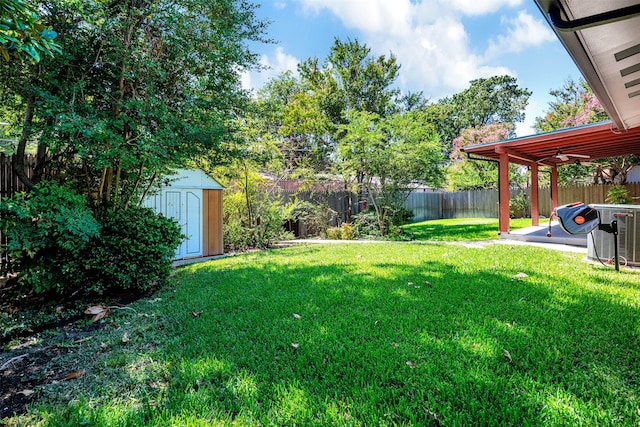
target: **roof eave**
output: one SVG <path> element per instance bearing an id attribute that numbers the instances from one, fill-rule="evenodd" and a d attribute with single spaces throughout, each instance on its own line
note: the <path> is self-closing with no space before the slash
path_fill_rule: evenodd
<path id="1" fill-rule="evenodd" d="M 560 31 L 554 24 L 550 16 L 549 11 L 552 5 L 557 5 L 556 0 L 535 0 L 535 2 L 551 28 L 559 39 L 582 74 L 601 104 L 605 111 L 618 129 L 626 129 L 628 128 L 624 122 L 604 84 L 590 55 L 581 41 L 581 30 L 571 31 Z"/>

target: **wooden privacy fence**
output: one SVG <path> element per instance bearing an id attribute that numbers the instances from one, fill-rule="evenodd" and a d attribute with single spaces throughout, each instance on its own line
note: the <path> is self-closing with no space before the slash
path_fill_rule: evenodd
<path id="1" fill-rule="evenodd" d="M 497 190 L 475 190 L 477 191 L 443 192 L 417 191 L 410 194 L 404 205 L 414 213 L 413 222 L 436 219 L 475 217 L 498 218 L 498 204 L 499 198 Z M 587 204 L 606 204 L 606 194 L 613 185 L 594 185 L 563 187 L 558 188 L 558 201 L 559 205 L 581 201 Z M 546 217 L 550 216 L 550 188 L 539 188 L 539 214 Z M 629 183 L 625 185 L 632 199 L 634 204 L 640 204 L 640 183 Z M 528 199 L 529 205 L 524 214 L 530 216 L 530 201 L 531 193 L 530 189 L 521 190 L 513 188 L 510 192 L 511 199 L 524 194 Z"/>
<path id="2" fill-rule="evenodd" d="M 12 167 L 12 156 L 8 156 L 4 153 L 0 153 L 0 200 L 7 198 L 11 198 L 17 193 L 27 189 L 13 172 Z M 6 254 L 7 238 L 2 233 L 0 228 L 0 277 L 8 272 L 8 260 Z M 25 157 L 26 174 L 30 179 L 33 175 L 33 173 L 36 162 L 36 158 L 32 154 Z"/>

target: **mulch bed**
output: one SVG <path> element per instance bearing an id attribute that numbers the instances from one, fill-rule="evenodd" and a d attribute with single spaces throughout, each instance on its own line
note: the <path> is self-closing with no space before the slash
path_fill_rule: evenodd
<path id="1" fill-rule="evenodd" d="M 0 370 L 0 419 L 25 413 L 27 405 L 35 399 L 38 387 L 56 380 L 61 380 L 60 373 L 53 370 L 46 371 L 46 368 L 52 360 L 67 352 L 67 349 L 54 346 L 50 347 L 33 348 L 0 353 L 0 359 L 3 364 L 4 369 Z"/>
<path id="2" fill-rule="evenodd" d="M 69 343 L 77 345 L 90 338 L 93 332 L 104 327 L 104 323 L 98 322 L 87 325 L 87 316 L 83 313 L 86 308 L 95 304 L 96 296 L 91 300 L 74 298 L 58 299 L 50 295 L 20 295 L 16 286 L 10 282 L 0 279 L 0 314 L 6 319 L 19 318 L 20 327 L 0 328 L 0 426 L 4 418 L 25 413 L 27 406 L 38 398 L 38 392 L 42 387 L 55 381 L 64 381 L 71 372 L 59 368 L 56 360 L 70 352 Z M 101 295 L 98 300 L 108 305 L 127 305 L 141 298 L 152 295 L 157 289 L 153 289 L 143 294 L 134 295 L 126 294 Z M 46 339 L 41 338 L 46 335 Z"/>

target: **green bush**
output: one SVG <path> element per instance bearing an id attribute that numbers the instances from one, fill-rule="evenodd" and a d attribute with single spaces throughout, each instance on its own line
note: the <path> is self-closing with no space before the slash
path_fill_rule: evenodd
<path id="1" fill-rule="evenodd" d="M 104 211 L 98 215 L 102 228 L 100 236 L 92 241 L 89 254 L 85 260 L 85 275 L 88 290 L 92 292 L 103 292 L 110 289 L 144 291 L 159 283 L 170 274 L 175 251 L 184 237 L 176 221 L 158 214 L 149 208 L 131 207 L 126 209 Z"/>
<path id="2" fill-rule="evenodd" d="M 334 240 L 340 240 L 342 239 L 342 235 L 341 228 L 339 227 L 330 227 L 326 229 L 324 233 L 327 239 Z"/>
<path id="3" fill-rule="evenodd" d="M 341 239 L 344 240 L 354 240 L 356 237 L 356 230 L 353 224 L 347 223 L 343 223 L 340 228 Z"/>
<path id="4" fill-rule="evenodd" d="M 524 217 L 529 206 L 528 200 L 525 194 L 520 194 L 520 195 L 510 198 L 509 202 L 510 218 L 520 218 Z"/>
<path id="5" fill-rule="evenodd" d="M 354 225 L 356 229 L 357 235 L 362 237 L 371 236 L 381 236 L 382 234 L 378 220 L 378 216 L 373 208 L 367 208 L 367 209 L 357 214 L 354 218 Z"/>
<path id="6" fill-rule="evenodd" d="M 224 244 L 226 251 L 241 251 L 253 248 L 263 248 L 268 247 L 276 241 L 292 237 L 291 233 L 287 233 L 283 227 L 286 214 L 283 210 L 278 199 L 274 200 L 270 198 L 265 184 L 260 179 L 253 177 L 251 190 L 249 192 L 238 184 L 228 187 L 225 197 L 223 221 Z"/>
<path id="7" fill-rule="evenodd" d="M 8 253 L 14 270 L 18 272 L 17 279 L 24 293 L 32 291 L 39 293 L 49 292 L 66 295 L 95 293 L 113 289 L 138 291 L 146 290 L 169 274 L 175 250 L 183 237 L 175 221 L 156 214 L 148 208 L 131 208 L 113 211 L 109 210 L 95 216 L 86 204 L 84 197 L 54 183 L 39 184 L 30 194 L 19 194 L 15 198 L 3 200 L 0 204 L 0 215 L 3 233 L 8 237 Z"/>
<path id="8" fill-rule="evenodd" d="M 357 235 L 363 237 L 369 236 L 373 237 L 388 236 L 397 236 L 399 232 L 399 226 L 408 222 L 413 216 L 413 212 L 401 206 L 381 205 L 379 208 L 379 214 L 371 205 L 365 210 L 356 215 L 354 219 L 354 223 Z M 379 216 L 383 216 L 381 222 Z M 380 223 L 382 222 L 382 229 Z"/>
<path id="9" fill-rule="evenodd" d="M 631 204 L 632 200 L 630 195 L 628 191 L 624 186 L 620 185 L 613 185 L 607 193 L 606 198 L 606 203 L 613 204 Z"/>
<path id="10" fill-rule="evenodd" d="M 334 240 L 353 240 L 357 238 L 356 230 L 353 224 L 348 223 L 344 223 L 339 227 L 330 227 L 326 229 L 324 233 L 327 239 Z"/>
<path id="11" fill-rule="evenodd" d="M 3 233 L 8 239 L 7 249 L 13 269 L 18 272 L 18 281 L 25 291 L 33 290 L 37 293 L 51 291 L 62 293 L 76 282 L 76 278 L 84 273 L 84 259 L 91 240 L 100 235 L 100 225 L 93 216 L 83 197 L 56 183 L 42 183 L 29 193 L 19 193 L 12 199 L 5 199 L 0 204 L 0 216 Z"/>

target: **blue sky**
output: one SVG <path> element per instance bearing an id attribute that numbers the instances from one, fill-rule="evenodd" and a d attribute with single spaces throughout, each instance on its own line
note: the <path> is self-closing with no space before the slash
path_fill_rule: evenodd
<path id="1" fill-rule="evenodd" d="M 259 2 L 258 17 L 271 21 L 267 35 L 278 43 L 270 45 L 251 45 L 261 56 L 261 63 L 271 68 L 267 71 L 244 73 L 242 82 L 246 88 L 258 89 L 269 79 L 286 70 L 296 71 L 297 63 L 311 57 L 325 59 L 336 37 L 342 40 L 357 39 L 368 46 L 374 55 L 395 55 L 401 67 L 397 84 L 402 91 L 422 92 L 434 101 L 461 91 L 468 87 L 470 80 L 500 74 L 507 74 L 516 77 L 520 86 L 533 92 L 526 113 L 525 123 L 519 125 L 516 130 L 519 137 L 533 133 L 531 126 L 535 117 L 543 115 L 551 98 L 548 90 L 559 89 L 568 78 L 578 80 L 580 73 L 531 0 L 267 0 Z"/>

